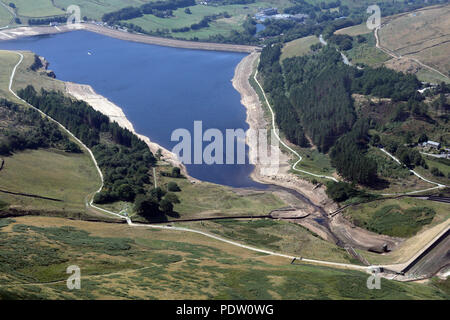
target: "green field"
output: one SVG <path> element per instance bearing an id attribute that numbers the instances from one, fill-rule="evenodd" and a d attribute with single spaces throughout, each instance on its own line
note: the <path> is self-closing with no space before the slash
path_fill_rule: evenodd
<path id="1" fill-rule="evenodd" d="M 90 157 L 86 154 L 71 154 L 54 150 L 36 150 L 20 152 L 8 157 L 4 157 L 5 163 L 4 167 L 0 172 L 0 189 L 15 192 L 31 194 L 63 200 L 62 202 L 58 202 L 0 193 L 0 199 L 22 210 L 78 212 L 84 212 L 87 196 L 97 190 L 100 185 L 100 179 Z"/>
<path id="2" fill-rule="evenodd" d="M 356 225 L 377 233 L 400 237 L 410 237 L 416 234 L 422 230 L 426 230 L 443 222 L 450 218 L 450 213 L 448 204 L 411 198 L 381 200 L 350 207 L 344 211 L 344 216 Z"/>
<path id="3" fill-rule="evenodd" d="M 225 244 L 199 235 L 166 230 L 131 229 L 126 225 L 95 223 L 43 217 L 25 217 L 0 221 L 0 238 L 4 245 L 0 250 L 0 298 L 19 299 L 27 298 L 62 299 L 180 299 L 187 296 L 191 299 L 404 299 L 448 299 L 444 284 L 436 280 L 428 284 L 404 283 L 382 280 L 382 290 L 369 290 L 366 286 L 367 274 L 355 271 L 342 270 L 310 265 L 291 265 L 288 259 L 272 257 Z M 70 265 L 80 266 L 82 276 L 81 290 L 68 291 L 66 287 L 66 268 Z M 60 281 L 54 284 L 38 284 L 51 281 Z M 24 284 L 37 283 L 33 287 Z"/>
<path id="4" fill-rule="evenodd" d="M 8 89 L 11 73 L 15 65 L 16 65 L 20 58 L 17 54 L 9 51 L 0 50 L 0 62 L 1 60 L 0 67 L 0 96 L 15 99 L 13 95 L 9 91 Z"/>
<path id="5" fill-rule="evenodd" d="M 434 71 L 424 68 L 423 68 L 418 71 L 416 75 L 420 81 L 432 83 L 442 83 L 440 82 L 450 83 L 450 79 L 439 74 Z"/>
<path id="6" fill-rule="evenodd" d="M 423 169 L 425 168 L 419 167 L 417 168 L 417 172 L 422 175 L 426 178 L 436 182 L 442 183 L 450 186 L 450 160 L 444 159 L 435 158 L 428 156 L 423 156 L 424 159 L 429 168 L 428 170 Z M 445 176 L 436 176 L 430 173 L 431 168 L 437 168 Z"/>
<path id="7" fill-rule="evenodd" d="M 34 72 L 28 68 L 33 64 L 35 54 L 31 52 L 25 52 L 22 52 L 24 59 L 17 69 L 16 72 L 12 89 L 16 92 L 20 89 L 24 88 L 29 85 L 34 86 L 38 91 L 42 88 L 49 90 L 54 90 L 58 91 L 65 92 L 65 87 L 64 82 L 50 77 L 46 75 L 44 71 Z M 50 67 L 51 70 L 51 64 Z"/>
<path id="8" fill-rule="evenodd" d="M 260 7 L 270 7 L 275 6 L 281 9 L 287 5 L 289 1 L 284 0 L 280 1 L 258 1 L 252 4 L 240 5 L 230 5 L 212 6 L 198 5 L 190 7 L 192 14 L 187 14 L 184 12 L 185 8 L 176 9 L 173 13 L 174 17 L 166 18 L 160 18 L 153 15 L 146 15 L 142 17 L 124 21 L 128 23 L 132 23 L 141 27 L 147 31 L 167 30 L 171 36 L 178 38 L 189 39 L 196 37 L 199 39 L 207 39 L 213 35 L 228 35 L 233 30 L 241 31 L 243 23 L 247 15 L 253 15 L 258 12 Z M 211 22 L 209 27 L 191 31 L 174 33 L 170 30 L 174 28 L 189 27 L 193 24 L 201 21 L 206 16 L 223 13 L 226 12 L 231 15 L 231 18 L 222 18 L 215 21 Z"/>
<path id="9" fill-rule="evenodd" d="M 315 36 L 309 36 L 307 37 L 306 37 L 294 40 L 285 44 L 282 50 L 282 53 L 281 60 L 292 57 L 305 55 L 312 51 L 310 51 L 310 49 L 311 45 L 319 43 L 319 39 Z"/>
<path id="10" fill-rule="evenodd" d="M 362 24 L 349 27 L 338 30 L 334 33 L 339 34 L 344 34 L 349 35 L 353 37 L 358 35 L 362 35 L 372 33 L 372 30 L 368 29 L 366 23 L 362 23 Z"/>
<path id="11" fill-rule="evenodd" d="M 329 242 L 322 239 L 318 236 L 300 225 L 283 221 L 265 219 L 263 220 L 227 220 L 212 222 L 195 222 L 187 224 L 195 229 L 200 229 L 220 235 L 224 237 L 260 248 L 289 254 L 306 258 L 317 259 L 336 262 L 359 264 L 360 262 L 354 259 L 343 249 Z"/>
<path id="12" fill-rule="evenodd" d="M 39 90 L 40 88 L 44 88 L 48 90 L 56 90 L 65 91 L 65 86 L 63 82 L 49 77 L 43 73 L 33 72 L 28 68 L 34 63 L 34 53 L 28 52 L 20 52 L 23 54 L 24 58 L 21 64 L 17 68 L 12 88 L 15 91 L 25 87 L 30 84 Z M 8 89 L 11 73 L 15 65 L 16 65 L 20 58 L 18 54 L 11 51 L 0 50 L 0 96 L 10 99 L 15 100 L 15 97 L 10 93 Z"/>
<path id="13" fill-rule="evenodd" d="M 153 0 L 53 0 L 55 7 L 60 8 L 67 8 L 71 5 L 78 5 L 81 10 L 81 17 L 86 16 L 90 18 L 100 20 L 103 14 L 114 11 L 129 6 L 138 6 Z"/>
<path id="14" fill-rule="evenodd" d="M 25 0 L 12 0 L 9 2 L 13 2 L 15 4 L 16 8 L 17 15 L 23 17 L 41 17 L 58 15 L 65 14 L 64 10 L 54 7 L 51 0 L 31 0 L 33 1 Z M 9 3 L 4 0 L 2 1 L 5 3 Z"/>
<path id="15" fill-rule="evenodd" d="M 10 23 L 13 17 L 12 15 L 4 6 L 0 5 L 0 28 L 3 27 L 10 25 Z"/>
<path id="16" fill-rule="evenodd" d="M 353 64 L 361 63 L 372 67 L 376 67 L 380 66 L 391 58 L 389 55 L 380 50 L 376 48 L 376 42 L 375 37 L 373 33 L 369 33 L 362 36 L 367 40 L 362 43 L 358 43 L 356 39 L 354 39 L 353 44 L 353 48 L 345 52 L 347 56 Z"/>

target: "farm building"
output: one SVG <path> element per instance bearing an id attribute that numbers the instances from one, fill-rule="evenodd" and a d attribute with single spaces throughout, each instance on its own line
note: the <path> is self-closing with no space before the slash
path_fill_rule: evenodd
<path id="1" fill-rule="evenodd" d="M 440 143 L 434 141 L 428 140 L 428 141 L 423 143 L 424 148 L 425 147 L 437 149 L 440 149 L 441 145 Z"/>

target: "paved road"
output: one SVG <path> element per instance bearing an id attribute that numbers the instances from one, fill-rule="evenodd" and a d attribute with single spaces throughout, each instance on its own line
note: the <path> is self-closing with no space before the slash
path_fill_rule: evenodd
<path id="1" fill-rule="evenodd" d="M 443 268 L 450 265 L 450 237 L 447 231 L 447 236 L 440 242 L 430 250 L 418 261 L 411 265 L 406 271 L 406 276 L 414 279 L 417 278 L 425 278 L 430 277 L 436 274 Z"/>

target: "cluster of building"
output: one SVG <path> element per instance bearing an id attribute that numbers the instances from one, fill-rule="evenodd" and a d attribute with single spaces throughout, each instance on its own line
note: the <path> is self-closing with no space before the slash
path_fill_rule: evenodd
<path id="1" fill-rule="evenodd" d="M 422 147 L 432 149 L 439 150 L 441 148 L 441 144 L 438 142 L 433 141 L 429 140 L 427 141 L 422 143 Z"/>
<path id="2" fill-rule="evenodd" d="M 310 17 L 306 14 L 297 14 L 293 15 L 289 14 L 281 14 L 279 13 L 277 8 L 266 8 L 268 9 L 263 9 L 255 15 L 255 19 L 261 22 L 262 22 L 268 19 L 285 20 L 291 20 L 301 22 Z"/>
<path id="3" fill-rule="evenodd" d="M 432 150 L 441 151 L 439 155 L 436 155 L 436 157 L 445 158 L 449 158 L 450 160 L 450 148 L 444 148 L 442 152 L 441 147 L 442 147 L 441 143 L 429 140 L 427 141 L 422 143 L 421 145 L 423 148 L 431 151 Z"/>

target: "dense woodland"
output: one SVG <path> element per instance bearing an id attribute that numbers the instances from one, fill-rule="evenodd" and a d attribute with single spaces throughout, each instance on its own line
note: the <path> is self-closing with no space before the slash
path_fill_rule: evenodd
<path id="1" fill-rule="evenodd" d="M 122 20 L 127 20 L 136 18 L 141 17 L 145 14 L 151 14 L 162 18 L 172 16 L 172 11 L 179 8 L 183 8 L 195 5 L 195 0 L 168 0 L 166 1 L 157 1 L 146 3 L 138 7 L 128 7 L 112 12 L 103 15 L 102 20 L 110 24 L 114 24 Z"/>
<path id="2" fill-rule="evenodd" d="M 411 112 L 414 116 L 426 117 L 426 108 L 422 102 L 423 96 L 416 91 L 422 85 L 414 75 L 407 75 L 384 68 L 375 69 L 367 67 L 362 70 L 343 64 L 341 54 L 331 45 L 318 49 L 311 55 L 286 59 L 281 67 L 279 60 L 281 52 L 281 45 L 275 44 L 264 48 L 261 56 L 259 68 L 265 90 L 269 95 L 276 114 L 277 124 L 289 141 L 303 147 L 307 145 L 306 134 L 322 153 L 329 153 L 332 164 L 343 177 L 351 182 L 368 185 L 377 181 L 377 162 L 366 155 L 370 140 L 369 130 L 377 123 L 365 115 L 357 116 L 351 94 L 357 93 L 390 99 L 396 103 L 400 111 L 397 117 L 402 118 L 402 112 Z M 425 165 L 419 153 L 400 145 L 395 145 L 390 149 L 408 166 Z"/>
<path id="3" fill-rule="evenodd" d="M 15 152 L 28 149 L 49 148 L 54 148 L 68 152 L 77 153 L 82 152 L 77 144 L 71 141 L 67 135 L 63 134 L 57 124 L 43 117 L 40 113 L 35 110 L 21 107 L 5 99 L 0 99 L 0 155 L 7 156 Z"/>
<path id="4" fill-rule="evenodd" d="M 70 99 L 59 92 L 42 90 L 38 94 L 32 86 L 28 86 L 24 89 L 18 91 L 18 95 L 29 103 L 59 122 L 91 149 L 104 175 L 104 186 L 102 191 L 95 196 L 94 201 L 98 203 L 108 203 L 120 200 L 125 201 L 132 201 L 153 198 L 153 193 L 149 176 L 150 170 L 156 163 L 156 159 L 146 144 L 130 131 L 121 127 L 115 122 L 110 122 L 108 117 L 97 111 L 84 102 Z M 154 218 L 160 218 L 170 211 L 167 207 L 174 206 L 161 196 L 158 201 L 158 210 L 150 212 L 142 211 L 143 215 L 154 215 Z"/>
<path id="5" fill-rule="evenodd" d="M 67 20 L 67 16 L 59 16 L 57 17 L 42 18 L 34 19 L 30 19 L 28 20 L 28 24 L 32 26 L 33 25 L 48 25 L 51 23 L 65 23 Z"/>

